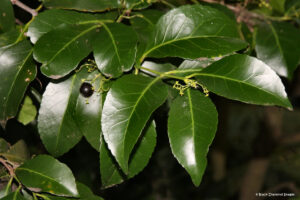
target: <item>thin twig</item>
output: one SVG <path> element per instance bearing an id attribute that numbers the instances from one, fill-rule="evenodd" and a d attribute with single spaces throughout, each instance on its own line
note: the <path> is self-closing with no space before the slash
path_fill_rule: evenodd
<path id="1" fill-rule="evenodd" d="M 11 177 L 13 177 L 15 175 L 14 172 L 13 167 L 8 164 L 6 160 L 0 157 L 0 162 L 8 171 Z"/>
<path id="2" fill-rule="evenodd" d="M 33 16 L 37 16 L 38 12 L 36 10 L 29 7 L 18 0 L 11 0 L 11 2 L 12 4 L 17 6 L 31 14 Z"/>

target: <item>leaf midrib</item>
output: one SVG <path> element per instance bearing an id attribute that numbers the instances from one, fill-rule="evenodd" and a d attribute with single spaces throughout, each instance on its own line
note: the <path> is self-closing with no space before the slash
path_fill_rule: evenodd
<path id="1" fill-rule="evenodd" d="M 71 85 L 71 86 L 68 91 L 70 91 L 67 101 L 66 101 L 68 104 L 65 109 L 63 115 L 62 120 L 61 118 L 61 122 L 59 126 L 58 133 L 56 139 L 56 144 L 54 149 L 57 154 L 57 149 L 59 141 L 59 140 L 61 133 L 62 126 L 66 115 L 66 112 L 69 106 L 70 99 L 72 95 L 72 91 L 75 84 L 74 83 L 76 79 L 77 74 L 76 76 L 75 74 L 72 80 Z"/>
<path id="2" fill-rule="evenodd" d="M 26 168 L 19 167 L 15 170 L 21 170 L 28 171 L 28 172 L 36 174 L 48 179 L 58 184 L 59 185 L 63 186 L 63 188 L 67 189 L 67 191 L 69 191 L 68 188 L 64 187 L 65 186 L 64 185 L 60 183 L 51 177 L 45 175 L 39 172 Z"/>
<path id="3" fill-rule="evenodd" d="M 124 159 L 125 149 L 125 139 L 128 134 L 128 128 L 132 118 L 132 116 L 140 102 L 142 98 L 145 94 L 151 87 L 153 85 L 159 80 L 161 79 L 160 75 L 159 77 L 157 77 L 150 82 L 147 86 L 147 87 L 143 89 L 142 93 L 141 93 L 132 109 L 132 110 L 128 118 L 128 120 L 126 124 L 126 128 L 124 134 L 125 132 L 123 139 L 124 143 L 123 141 L 123 157 Z"/>
<path id="4" fill-rule="evenodd" d="M 44 65 L 48 65 L 53 62 L 54 59 L 63 51 L 70 45 L 79 38 L 87 33 L 92 30 L 98 27 L 99 27 L 99 25 L 95 25 L 81 32 L 68 42 L 65 45 L 64 44 L 62 48 L 57 51 L 49 61 L 50 62 L 48 62 Z"/>
<path id="5" fill-rule="evenodd" d="M 8 116 L 6 116 L 6 112 L 7 112 L 6 108 L 8 100 L 10 99 L 10 95 L 12 91 L 12 87 L 13 89 L 16 83 L 16 81 L 20 73 L 23 69 L 24 65 L 26 64 L 33 52 L 33 48 L 32 47 L 28 54 L 25 58 L 21 65 L 18 66 L 19 69 L 16 74 L 13 80 L 13 83 L 9 90 L 8 94 L 3 106 L 4 108 L 4 115 L 5 119 L 4 119 L 5 121 Z"/>
<path id="6" fill-rule="evenodd" d="M 141 62 L 143 61 L 145 57 L 155 50 L 163 46 L 165 46 L 174 42 L 176 42 L 186 40 L 192 39 L 209 38 L 213 38 L 215 37 L 225 39 L 225 38 L 238 39 L 238 38 L 224 36 L 212 35 L 203 35 L 201 36 L 189 36 L 181 38 L 174 40 L 170 40 L 159 44 L 151 48 L 144 53 L 141 58 L 140 61 Z"/>
<path id="7" fill-rule="evenodd" d="M 280 54 L 283 56 L 284 60 L 284 64 L 286 65 L 286 61 L 285 60 L 284 55 L 281 44 L 280 45 L 279 37 L 274 27 L 271 23 L 272 22 L 268 23 L 269 26 L 274 36 L 276 44 L 277 44 Z"/>
<path id="8" fill-rule="evenodd" d="M 194 150 L 193 154 L 194 153 L 195 155 L 195 123 L 194 114 L 192 101 L 191 96 L 191 92 L 190 90 L 192 89 L 188 89 L 187 92 L 189 104 L 190 113 L 191 115 L 192 135 Z M 196 160 L 196 157 L 195 158 Z"/>
<path id="9" fill-rule="evenodd" d="M 113 46 L 115 51 L 120 65 L 122 65 L 121 59 L 119 54 L 115 39 L 112 33 L 106 24 L 102 23 L 102 24 L 104 28 L 108 34 L 112 41 Z"/>
<path id="10" fill-rule="evenodd" d="M 238 82 L 240 84 L 244 84 L 251 87 L 257 88 L 257 89 L 269 94 L 270 95 L 274 97 L 279 100 L 280 100 L 280 102 L 289 107 L 291 107 L 285 103 L 282 99 L 275 95 L 274 95 L 270 92 L 259 87 L 255 87 L 255 86 L 250 84 L 247 82 L 245 82 L 235 79 L 223 76 L 214 74 L 202 73 L 201 72 L 194 75 L 197 76 L 206 76 L 214 78 L 224 79 L 230 81 L 234 82 Z"/>

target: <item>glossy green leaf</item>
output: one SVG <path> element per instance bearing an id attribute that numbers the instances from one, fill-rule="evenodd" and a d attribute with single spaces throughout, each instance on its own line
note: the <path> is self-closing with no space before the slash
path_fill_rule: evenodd
<path id="1" fill-rule="evenodd" d="M 128 163 L 131 152 L 138 139 L 141 134 L 143 129 L 153 112 L 166 100 L 167 94 L 167 88 L 160 80 L 160 76 L 154 79 L 138 75 L 126 75 L 116 81 L 112 86 L 107 95 L 104 105 L 102 115 L 102 122 L 101 120 L 103 134 L 108 147 L 124 172 L 124 173 L 128 174 Z"/>
<path id="2" fill-rule="evenodd" d="M 96 32 L 95 30 L 99 25 L 68 25 L 62 24 L 57 28 L 43 35 L 36 43 L 34 50 L 34 57 L 38 62 L 43 63 L 41 68 L 41 72 L 45 75 L 51 78 L 57 79 L 62 77 L 66 75 L 76 68 L 80 61 L 86 57 L 92 50 L 91 45 L 91 36 Z"/>
<path id="3" fill-rule="evenodd" d="M 0 31 L 1 31 L 5 32 L 10 30 L 14 28 L 15 26 L 15 19 L 12 4 L 10 0 L 1 0 L 0 13 Z"/>
<path id="4" fill-rule="evenodd" d="M 54 9 L 50 10 L 47 10 L 39 14 L 29 26 L 27 35 L 29 36 L 32 43 L 35 43 L 41 36 L 57 27 L 62 24 L 70 24 L 68 25 L 85 23 L 98 20 L 114 20 L 116 17 L 117 13 L 115 12 L 110 12 L 103 14 L 95 14 L 81 13 L 73 11 L 67 10 L 61 10 Z"/>
<path id="5" fill-rule="evenodd" d="M 201 57 L 209 57 L 227 54 L 241 49 L 246 47 L 246 43 L 240 40 L 237 30 L 236 23 L 221 12 L 208 6 L 194 5 L 187 5 L 172 10 L 159 19 L 157 24 L 145 51 L 140 60 L 141 61 L 146 57 L 163 57 L 174 56 L 193 59 Z"/>
<path id="6" fill-rule="evenodd" d="M 14 191 L 16 192 L 11 193 L 8 195 L 0 199 L 3 200 L 26 200 L 20 193 L 19 191 Z"/>
<path id="7" fill-rule="evenodd" d="M 168 122 L 168 133 L 172 152 L 178 161 L 187 171 L 190 175 L 194 184 L 199 186 L 206 167 L 207 161 L 206 157 L 209 147 L 213 140 L 217 129 L 218 115 L 216 108 L 209 98 L 204 96 L 200 91 L 188 89 L 184 95 L 176 98 L 171 104 Z"/>
<path id="8" fill-rule="evenodd" d="M 32 50 L 31 46 L 28 41 L 23 41 L 13 45 L 0 48 L 0 125 L 5 126 L 7 119 L 14 117 L 17 113 L 18 107 L 22 100 L 27 87 L 31 81 L 35 78 L 36 74 L 36 67 L 33 61 L 32 56 Z"/>
<path id="9" fill-rule="evenodd" d="M 25 98 L 22 106 L 18 116 L 18 121 L 25 125 L 26 125 L 33 121 L 35 118 L 37 114 L 37 110 L 30 97 L 28 96 L 25 97 Z"/>
<path id="10" fill-rule="evenodd" d="M 271 23 L 264 24 L 258 28 L 256 39 L 256 47 L 257 57 L 263 61 L 267 64 L 280 75 L 291 79 L 294 71 L 297 67 L 299 63 L 300 57 L 300 36 L 300 31 L 288 23 L 280 22 L 281 23 L 275 22 Z"/>
<path id="11" fill-rule="evenodd" d="M 130 20 L 132 26 L 136 32 L 138 37 L 139 42 L 138 47 L 137 58 L 141 57 L 142 53 L 144 52 L 148 42 L 150 41 L 151 34 L 153 31 L 155 27 L 155 25 L 159 19 L 164 13 L 162 11 L 151 9 L 147 10 L 144 10 L 140 12 L 135 13 L 132 15 L 136 15 L 139 17 L 135 17 L 131 19 Z"/>
<path id="12" fill-rule="evenodd" d="M 129 163 L 129 168 L 127 178 L 131 178 L 133 177 L 143 170 L 148 163 L 151 156 L 154 150 L 156 143 L 156 132 L 154 123 L 151 123 L 150 126 L 145 128 L 141 136 L 140 140 L 135 147 L 135 149 L 132 154 Z M 100 170 L 102 185 L 105 188 L 110 187 L 123 182 L 125 178 L 111 154 L 106 145 L 103 139 L 101 143 L 100 156 Z"/>
<path id="13" fill-rule="evenodd" d="M 95 60 L 98 67 L 101 72 L 107 76 L 112 77 L 116 77 L 121 76 L 122 72 L 131 70 L 135 60 L 137 39 L 135 32 L 132 28 L 123 24 L 117 23 L 112 24 L 107 25 L 103 24 L 103 28 L 101 28 L 99 33 L 97 34 L 97 38 L 93 44 L 94 54 Z"/>
<path id="14" fill-rule="evenodd" d="M 236 54 L 231 56 L 226 57 L 214 63 L 196 74 L 197 80 L 206 87 L 210 91 L 227 98 L 249 103 L 263 105 L 277 105 L 292 109 L 292 107 L 289 101 L 283 84 L 280 79 L 270 67 L 256 58 L 245 55 Z"/>
<path id="15" fill-rule="evenodd" d="M 93 194 L 91 190 L 88 187 L 81 183 L 77 182 L 76 181 L 78 191 L 80 196 L 79 200 L 102 200 L 104 199 L 100 197 Z M 45 200 L 74 200 L 74 198 L 63 197 L 61 196 L 56 196 L 47 194 L 43 194 L 44 197 L 46 197 Z"/>
<path id="16" fill-rule="evenodd" d="M 93 192 L 85 185 L 81 183 L 77 182 L 77 185 L 78 191 L 80 195 L 80 199 L 83 200 L 102 200 L 104 199 L 100 197 L 93 194 Z"/>
<path id="17" fill-rule="evenodd" d="M 96 92 L 102 88 L 98 88 L 103 80 L 101 76 L 96 79 L 96 76 L 99 76 L 99 71 L 97 70 L 91 73 L 87 72 L 87 68 L 84 68 L 78 73 L 75 82 L 79 81 L 80 83 L 83 78 L 87 82 L 92 84 L 94 88 L 94 92 L 91 96 L 87 98 L 80 94 L 78 97 L 75 110 L 75 116 L 74 118 L 80 130 L 92 147 L 99 151 L 100 147 L 101 123 L 102 106 L 104 101 L 104 93 Z M 94 78 L 95 80 L 93 83 L 91 83 Z"/>
<path id="18" fill-rule="evenodd" d="M 170 71 L 175 70 L 178 68 L 173 65 L 169 63 L 162 64 L 149 61 L 145 61 L 144 63 L 143 61 L 142 67 L 149 69 L 147 70 L 142 68 L 141 71 L 142 71 L 152 76 L 156 76 L 158 75 L 148 70 L 152 70 L 162 73 Z"/>
<path id="19" fill-rule="evenodd" d="M 70 196 L 79 196 L 76 186 L 75 179 L 70 169 L 66 165 L 62 163 L 50 156 L 46 155 L 39 155 L 34 158 L 26 162 L 15 170 L 16 174 L 18 178 L 22 183 L 24 185 L 29 188 L 34 188 L 39 189 L 44 192 L 47 192 L 52 194 Z"/>
<path id="20" fill-rule="evenodd" d="M 20 140 L 13 145 L 6 151 L 2 153 L 1 151 L 0 154 L 0 155 L 4 157 L 8 160 L 12 162 L 18 163 L 18 164 L 22 163 L 30 158 L 30 154 L 28 148 L 26 144 L 23 140 Z"/>
<path id="21" fill-rule="evenodd" d="M 2 47 L 13 44 L 17 39 L 20 33 L 18 30 L 14 29 L 11 30 L 0 35 L 0 47 Z"/>
<path id="22" fill-rule="evenodd" d="M 79 89 L 81 84 L 81 80 L 76 79 L 76 74 L 70 78 L 64 81 L 56 83 L 49 83 L 44 93 L 39 111 L 38 124 L 38 128 L 40 136 L 44 145 L 49 152 L 54 156 L 59 156 L 65 153 L 71 149 L 74 145 L 78 143 L 82 136 L 82 134 L 79 129 L 74 119 L 74 111 L 76 107 L 76 104 L 79 93 Z"/>
<path id="23" fill-rule="evenodd" d="M 45 6 L 49 8 L 72 9 L 83 11 L 90 11 L 95 12 L 104 11 L 109 9 L 118 8 L 119 6 L 118 0 L 83 0 L 85 1 L 79 0 L 71 0 L 73 1 L 67 0 L 43 0 Z"/>

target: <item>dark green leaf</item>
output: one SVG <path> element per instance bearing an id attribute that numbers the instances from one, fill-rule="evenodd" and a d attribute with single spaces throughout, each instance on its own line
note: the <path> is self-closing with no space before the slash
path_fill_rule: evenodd
<path id="1" fill-rule="evenodd" d="M 131 27 L 118 23 L 113 24 L 109 24 L 107 25 L 103 24 L 103 28 L 100 31 L 95 42 L 93 43 L 94 53 L 95 60 L 100 71 L 107 76 L 112 77 L 117 77 L 121 75 L 123 71 L 127 71 L 131 70 L 135 60 L 137 39 L 136 35 L 134 31 Z"/>
<path id="2" fill-rule="evenodd" d="M 9 160 L 9 161 L 18 163 L 18 164 L 22 163 L 30 158 L 29 150 L 28 149 L 26 144 L 23 140 L 19 140 L 19 141 L 15 143 L 15 144 L 10 147 L 8 151 L 1 153 L 0 154 L 2 156 Z"/>
<path id="3" fill-rule="evenodd" d="M 10 146 L 11 145 L 2 138 L 0 138 L 0 153 L 6 152 L 9 148 Z"/>
<path id="4" fill-rule="evenodd" d="M 18 178 L 26 187 L 31 188 L 39 189 L 44 192 L 48 192 L 49 193 L 58 195 L 75 196 L 79 196 L 76 186 L 75 179 L 70 169 L 66 165 L 62 163 L 50 156 L 46 155 L 39 155 L 34 158 L 26 162 L 22 165 L 16 169 L 16 174 Z"/>
<path id="5" fill-rule="evenodd" d="M 31 46 L 28 41 L 23 41 L 13 45 L 0 48 L 0 111 L 0 125 L 5 126 L 7 119 L 14 117 L 17 113 L 18 107 L 21 102 L 26 89 L 30 82 L 35 78 L 36 74 L 36 67 L 33 61 L 32 56 L 32 50 Z"/>
<path id="6" fill-rule="evenodd" d="M 128 178 L 132 178 L 137 174 L 144 169 L 144 168 L 148 163 L 156 144 L 156 133 L 154 123 L 149 126 L 151 127 L 146 127 L 143 131 L 141 141 L 136 145 L 135 149 L 130 158 L 129 165 Z M 103 139 L 101 143 L 100 156 L 100 170 L 102 183 L 102 187 L 106 188 L 113 186 L 122 182 L 125 180 L 124 176 L 118 167 L 118 165 L 115 161 L 107 147 Z"/>
<path id="7" fill-rule="evenodd" d="M 167 95 L 167 88 L 160 80 L 160 76 L 154 79 L 138 75 L 126 75 L 116 81 L 112 86 L 107 95 L 104 105 L 102 115 L 102 129 L 105 140 L 110 150 L 122 169 L 127 175 L 128 171 L 128 165 L 129 157 L 133 148 L 142 132 L 143 129 L 151 115 L 166 99 Z"/>
<path id="8" fill-rule="evenodd" d="M 246 55 L 235 55 L 226 57 L 214 63 L 196 74 L 197 76 L 197 80 L 202 84 L 207 87 L 208 90 L 222 96 L 247 103 L 263 105 L 279 105 L 291 109 L 292 107 L 289 101 L 283 85 L 280 79 L 272 69 L 260 60 Z"/>
<path id="9" fill-rule="evenodd" d="M 78 0 L 71 0 L 73 1 L 65 0 L 43 0 L 46 7 L 53 8 L 73 9 L 81 11 L 87 11 L 96 12 L 108 10 L 116 8 L 120 8 L 125 7 L 129 9 L 136 8 L 145 8 L 151 5 L 152 4 L 148 3 L 144 0 L 128 0 L 124 1 L 112 0 L 84 0 L 86 1 Z"/>
<path id="10" fill-rule="evenodd" d="M 81 80 L 76 79 L 76 74 L 68 79 L 64 81 L 57 83 L 49 83 L 43 95 L 41 106 L 39 111 L 38 124 L 39 133 L 42 140 L 46 148 L 51 154 L 55 156 L 59 156 L 65 153 L 71 149 L 74 145 L 78 143 L 82 136 L 82 134 L 79 129 L 74 119 L 74 111 L 76 108 L 76 104 L 79 93 L 79 89 L 81 84 Z"/>
<path id="11" fill-rule="evenodd" d="M 15 21 L 13 9 L 12 4 L 10 0 L 1 0 L 0 13 L 0 30 L 5 32 L 10 30 L 14 28 L 15 26 Z"/>
<path id="12" fill-rule="evenodd" d="M 93 194 L 93 192 L 88 187 L 81 183 L 77 182 L 77 185 L 78 191 L 80 195 L 80 200 L 102 200 L 104 199 L 100 197 Z"/>
<path id="13" fill-rule="evenodd" d="M 43 63 L 41 70 L 43 74 L 49 77 L 57 79 L 62 77 L 66 75 L 76 68 L 80 61 L 86 57 L 92 50 L 91 45 L 91 38 L 92 34 L 96 32 L 95 30 L 99 25 L 68 25 L 62 24 L 57 28 L 43 35 L 37 42 L 34 48 L 34 58 L 39 62 Z"/>
<path id="14" fill-rule="evenodd" d="M 43 0 L 45 6 L 50 8 L 54 8 L 73 9 L 83 11 L 91 11 L 95 12 L 104 11 L 108 9 L 118 8 L 119 6 L 118 0 L 83 0 L 85 1 L 79 0 L 71 0 L 73 1 L 67 0 Z"/>
<path id="15" fill-rule="evenodd" d="M 169 63 L 161 64 L 149 61 L 145 61 L 144 63 L 143 61 L 142 67 L 159 72 L 161 73 L 174 70 L 177 69 L 175 66 Z M 144 69 L 142 69 L 140 70 L 152 76 L 157 76 L 157 74 L 151 72 Z"/>
<path id="16" fill-rule="evenodd" d="M 218 114 L 214 105 L 209 98 L 200 93 L 200 91 L 188 89 L 184 95 L 178 97 L 172 102 L 169 115 L 168 126 L 168 131 L 171 148 L 173 154 L 182 166 L 187 170 L 191 177 L 193 182 L 197 186 L 199 186 L 206 167 L 207 161 L 206 157 L 209 147 L 213 140 L 217 129 Z"/>
<path id="17" fill-rule="evenodd" d="M 78 126 L 80 130 L 83 134 L 87 140 L 92 146 L 94 148 L 99 152 L 100 146 L 101 124 L 102 107 L 104 100 L 104 93 L 99 93 L 100 88 L 99 87 L 103 79 L 100 75 L 94 82 L 93 80 L 97 76 L 99 76 L 99 71 L 97 70 L 89 74 L 85 68 L 78 73 L 75 81 L 79 81 L 80 83 L 83 78 L 87 82 L 92 84 L 94 88 L 94 92 L 91 96 L 87 98 L 82 95 L 79 95 L 77 100 L 75 112 L 75 119 Z"/>
<path id="18" fill-rule="evenodd" d="M 103 14 L 97 14 L 91 15 L 93 14 L 74 12 L 76 11 L 62 10 L 53 9 L 51 10 L 47 10 L 38 15 L 30 25 L 28 31 L 27 35 L 31 38 L 31 42 L 35 43 L 41 36 L 57 27 L 62 24 L 70 24 L 68 25 L 76 24 L 85 23 L 98 20 L 114 20 L 116 17 L 117 12 L 111 12 Z"/>
<path id="19" fill-rule="evenodd" d="M 259 27 L 256 37 L 256 47 L 257 57 L 263 61 L 267 64 L 280 75 L 287 77 L 291 79 L 294 71 L 297 67 L 299 63 L 300 57 L 300 36 L 300 31 L 288 23 L 280 22 L 266 23 Z"/>
<path id="20" fill-rule="evenodd" d="M 20 193 L 19 191 L 14 191 L 16 192 L 11 193 L 8 195 L 0 199 L 3 200 L 26 200 Z"/>
<path id="21" fill-rule="evenodd" d="M 274 10 L 280 13 L 284 13 L 285 9 L 285 0 L 270 0 L 269 2 L 273 10 Z"/>
<path id="22" fill-rule="evenodd" d="M 234 12 L 228 8 L 224 5 L 222 5 L 218 3 L 211 3 L 201 2 L 202 5 L 209 6 L 220 11 L 226 15 L 233 20 L 236 20 Z"/>
<path id="23" fill-rule="evenodd" d="M 240 40 L 235 22 L 219 11 L 209 7 L 198 5 L 187 5 L 172 10 L 160 18 L 145 51 L 140 60 L 140 63 L 146 56 L 155 57 L 163 57 L 174 56 L 193 59 L 201 57 L 207 57 L 218 56 L 230 53 L 246 47 L 246 43 Z"/>
<path id="24" fill-rule="evenodd" d="M 23 103 L 20 111 L 18 117 L 18 121 L 25 125 L 26 125 L 33 121 L 35 118 L 37 114 L 37 110 L 30 97 L 28 96 L 26 96 Z"/>
<path id="25" fill-rule="evenodd" d="M 14 29 L 11 30 L 0 35 L 0 47 L 3 47 L 14 43 L 17 39 L 19 35 L 20 34 L 18 30 Z"/>
<path id="26" fill-rule="evenodd" d="M 136 13 L 132 14 L 139 16 L 134 18 L 130 19 L 132 26 L 136 32 L 138 37 L 139 42 L 138 49 L 137 58 L 141 57 L 141 56 L 145 49 L 148 42 L 149 42 L 151 34 L 153 31 L 155 27 L 155 25 L 159 19 L 164 13 L 162 11 L 156 10 L 146 10 Z"/>

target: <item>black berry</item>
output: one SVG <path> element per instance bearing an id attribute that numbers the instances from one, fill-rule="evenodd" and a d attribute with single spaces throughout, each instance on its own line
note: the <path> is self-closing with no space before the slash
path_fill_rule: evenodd
<path id="1" fill-rule="evenodd" d="M 80 88 L 80 92 L 84 97 L 88 97 L 92 96 L 93 92 L 94 92 L 93 87 L 90 83 L 85 82 L 83 83 L 82 84 Z"/>

